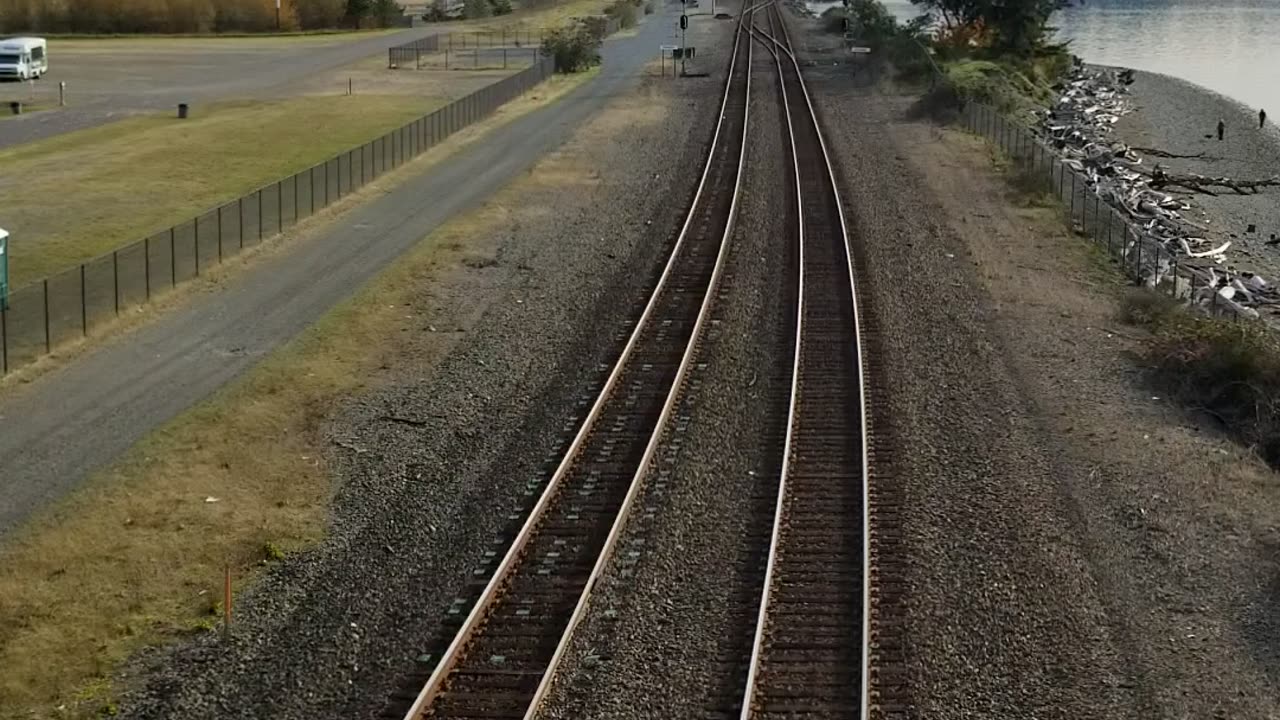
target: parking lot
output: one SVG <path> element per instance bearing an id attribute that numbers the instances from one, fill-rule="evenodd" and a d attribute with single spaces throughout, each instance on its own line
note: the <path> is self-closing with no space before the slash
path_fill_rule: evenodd
<path id="1" fill-rule="evenodd" d="M 417 28 L 403 31 L 285 37 L 52 40 L 49 45 L 50 73 L 36 83 L 0 83 L 0 102 L 7 114 L 10 101 L 20 101 L 38 111 L 26 116 L 0 119 L 0 149 L 106 123 L 133 114 L 170 107 L 182 102 L 196 103 L 228 98 L 270 99 L 295 93 L 302 81 L 384 52 L 387 47 L 430 34 L 436 29 Z M 66 83 L 66 107 L 59 107 L 59 83 Z"/>

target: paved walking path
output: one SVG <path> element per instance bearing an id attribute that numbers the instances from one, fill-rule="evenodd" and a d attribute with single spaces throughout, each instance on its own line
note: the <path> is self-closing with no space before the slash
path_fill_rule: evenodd
<path id="1" fill-rule="evenodd" d="M 613 38 L 604 45 L 605 62 L 600 74 L 555 103 L 531 112 L 495 130 L 474 145 L 345 215 L 291 252 L 263 258 L 210 293 L 8 395 L 0 405 L 0 535 L 7 533 L 36 511 L 77 487 L 89 474 L 111 462 L 145 434 L 195 404 L 297 334 L 449 218 L 475 206 L 564 141 L 584 119 L 638 82 L 643 64 L 656 57 L 658 45 L 669 34 L 676 10 L 661 8 L 634 36 Z"/>

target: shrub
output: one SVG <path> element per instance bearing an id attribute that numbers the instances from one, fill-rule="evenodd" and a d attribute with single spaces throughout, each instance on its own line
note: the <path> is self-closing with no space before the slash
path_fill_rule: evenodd
<path id="1" fill-rule="evenodd" d="M 820 15 L 822 22 L 822 26 L 825 31 L 833 33 L 844 33 L 846 30 L 848 17 L 843 7 L 831 7 Z"/>
<path id="2" fill-rule="evenodd" d="M 655 11 L 655 7 L 653 2 L 650 0 L 644 4 L 644 14 L 647 15 L 653 14 Z"/>
<path id="3" fill-rule="evenodd" d="M 374 0 L 371 7 L 369 15 L 379 25 L 383 27 L 390 27 L 396 25 L 403 18 L 404 12 L 404 8 L 394 0 Z"/>
<path id="4" fill-rule="evenodd" d="M 1124 314 L 1130 321 L 1148 326 L 1155 335 L 1145 354 L 1156 379 L 1175 399 L 1191 409 L 1208 413 L 1218 420 L 1226 430 L 1257 451 L 1264 460 L 1273 465 L 1280 465 L 1280 338 L 1262 323 L 1216 319 L 1188 312 L 1171 300 L 1148 290 L 1133 292 L 1123 303 Z"/>
<path id="5" fill-rule="evenodd" d="M 335 28 L 341 25 L 345 12 L 345 0 L 297 0 L 296 5 L 296 12 L 299 25 L 304 28 Z"/>
<path id="6" fill-rule="evenodd" d="M 618 22 L 620 28 L 626 28 L 634 26 L 637 21 L 636 7 L 628 0 L 620 0 L 606 7 L 605 14 L 614 19 Z"/>
<path id="7" fill-rule="evenodd" d="M 497 16 L 509 14 L 513 12 L 513 8 L 511 0 L 489 0 L 490 7 L 493 15 Z"/>
<path id="8" fill-rule="evenodd" d="M 492 10 L 488 0 L 465 0 L 464 5 L 463 14 L 465 18 L 470 19 L 482 18 L 491 16 Z"/>
<path id="9" fill-rule="evenodd" d="M 586 23 L 580 23 L 572 27 L 554 30 L 545 37 L 542 46 L 542 51 L 554 58 L 556 71 L 562 73 L 573 73 L 583 71 L 599 64 L 601 60 L 600 49 L 602 35 Z"/>

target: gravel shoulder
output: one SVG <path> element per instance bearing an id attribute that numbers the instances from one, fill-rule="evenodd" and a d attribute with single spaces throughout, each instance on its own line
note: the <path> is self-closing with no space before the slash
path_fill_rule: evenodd
<path id="1" fill-rule="evenodd" d="M 721 717 L 741 696 L 761 584 L 783 444 L 792 355 L 795 248 L 786 243 L 789 197 L 775 179 L 786 175 L 781 111 L 771 57 L 757 45 L 755 64 L 761 71 L 753 80 L 742 205 L 726 261 L 725 279 L 713 308 L 711 329 L 698 349 L 697 366 L 677 409 L 675 429 L 664 439 L 655 471 L 648 477 L 614 559 L 594 594 L 588 616 L 576 635 L 541 719 Z"/>
<path id="2" fill-rule="evenodd" d="M 473 572 L 485 566 L 490 537 L 534 501 L 525 492 L 527 478 L 546 469 L 570 434 L 600 366 L 616 355 L 633 312 L 638 311 L 682 219 L 682 199 L 689 196 L 697 176 L 671 172 L 671 156 L 700 157 L 714 120 L 712 78 L 676 84 L 649 77 L 637 91 L 615 98 L 561 148 L 486 206 L 503 218 L 499 228 L 476 239 L 481 257 L 471 270 L 423 289 L 421 301 L 405 311 L 439 330 L 405 337 L 401 362 L 391 363 L 373 391 L 354 400 L 330 426 L 339 478 L 330 536 L 320 547 L 285 561 L 239 601 L 235 640 L 228 644 L 211 636 L 139 661 L 138 689 L 125 703 L 125 716 L 144 718 L 221 716 L 287 718 L 376 717 L 386 699 L 401 687 Z"/>
<path id="3" fill-rule="evenodd" d="M 1273 108 L 1265 126 L 1259 129 L 1258 108 L 1251 108 L 1196 84 L 1158 73 L 1135 72 L 1135 83 L 1130 87 L 1131 101 L 1137 111 L 1122 118 L 1115 126 L 1115 137 L 1128 144 L 1183 155 L 1204 154 L 1198 159 L 1145 157 L 1148 164 L 1161 163 L 1168 171 L 1238 179 L 1264 179 L 1280 175 L 1280 108 Z M 1196 208 L 1187 214 L 1189 220 L 1208 227 L 1212 237 L 1234 243 L 1226 254 L 1230 265 L 1259 273 L 1270 282 L 1280 281 L 1280 246 L 1264 244 L 1272 237 L 1280 238 L 1280 188 L 1266 188 L 1256 195 L 1238 195 L 1227 190 L 1216 196 L 1180 194 Z M 1225 139 L 1218 142 L 1215 129 L 1220 118 L 1226 125 Z M 1250 225 L 1255 226 L 1255 232 L 1247 232 Z"/>
<path id="4" fill-rule="evenodd" d="M 1080 239 L 1065 235 L 1053 211 L 1021 208 L 990 167 L 987 150 L 971 138 L 907 120 L 911 98 L 880 94 L 828 65 L 808 73 L 841 176 L 860 258 L 867 308 L 876 321 L 883 368 L 894 470 L 876 482 L 899 484 L 906 501 L 902 525 L 907 558 L 905 632 L 911 716 L 925 718 L 1042 718 L 1271 717 L 1277 713 L 1276 652 L 1275 475 L 1217 433 L 1158 398 L 1133 362 L 1137 331 L 1116 329 L 1116 277 Z"/>

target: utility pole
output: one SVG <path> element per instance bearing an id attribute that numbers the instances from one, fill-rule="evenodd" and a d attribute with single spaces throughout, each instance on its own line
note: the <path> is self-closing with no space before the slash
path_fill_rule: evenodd
<path id="1" fill-rule="evenodd" d="M 276 23 L 276 27 L 278 33 L 281 29 L 281 4 L 282 0 L 276 0 L 275 5 Z"/>

